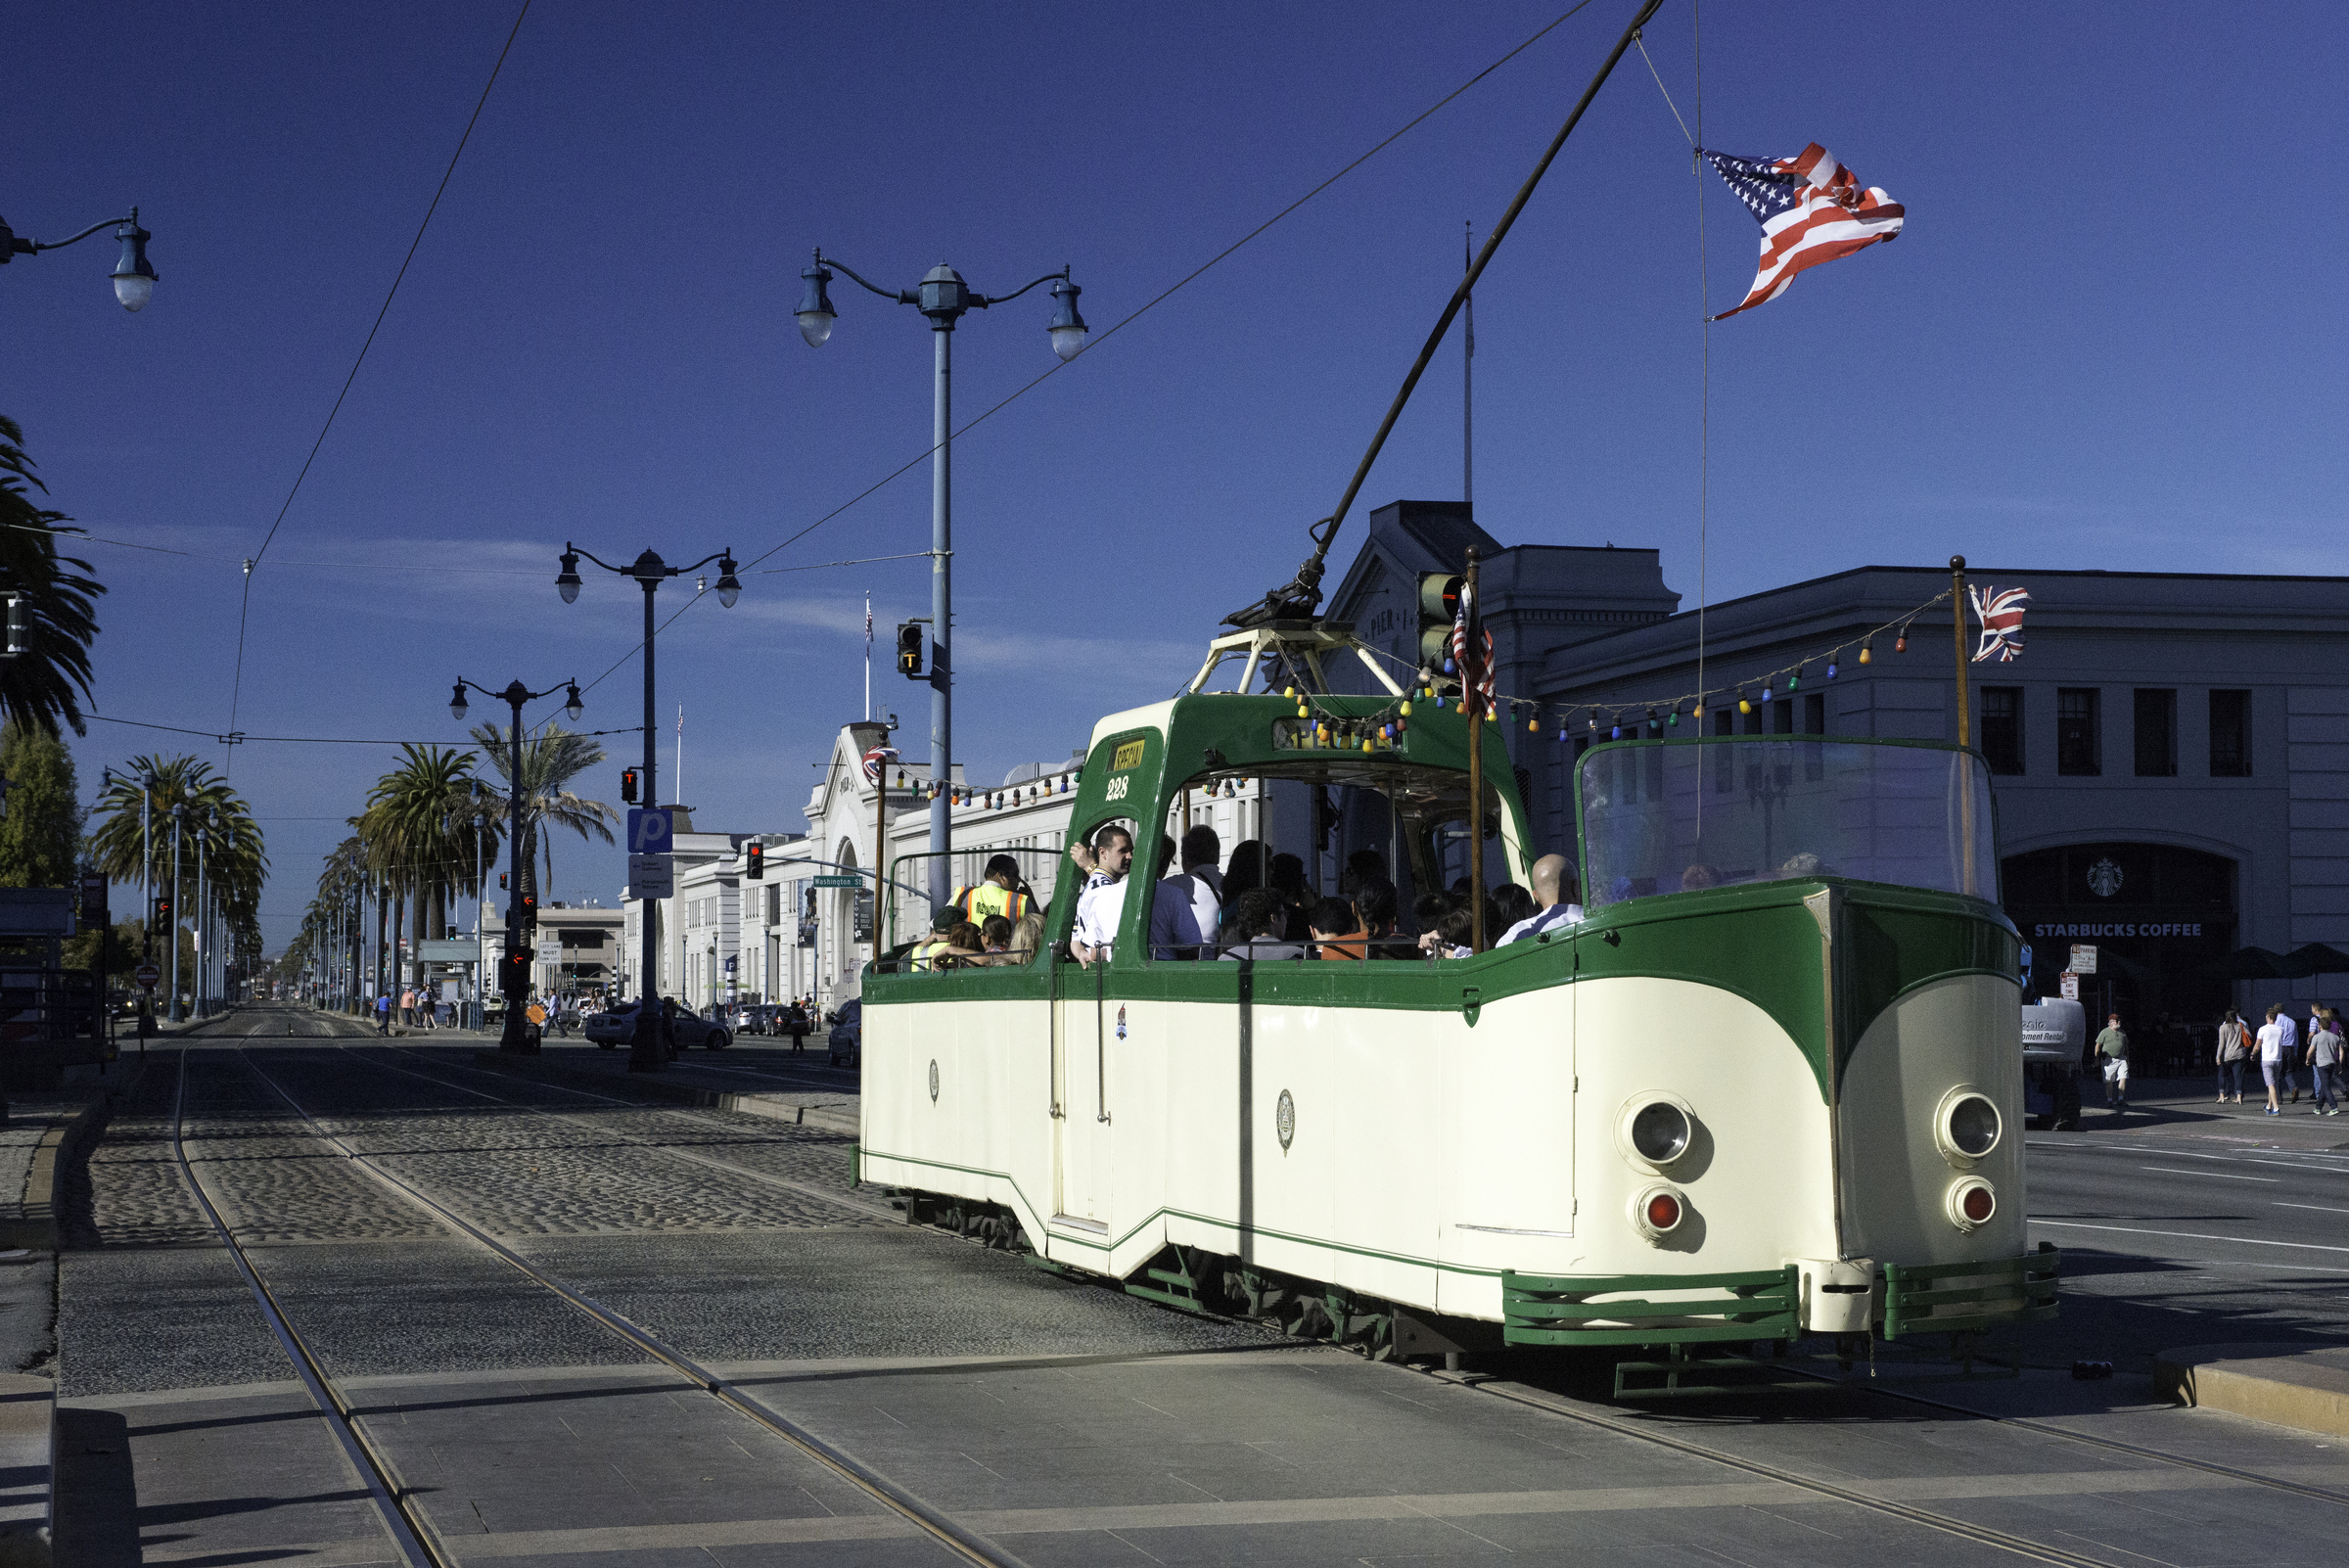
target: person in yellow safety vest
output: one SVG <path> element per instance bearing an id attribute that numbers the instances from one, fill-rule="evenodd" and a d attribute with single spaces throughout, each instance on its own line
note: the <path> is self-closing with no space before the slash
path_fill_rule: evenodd
<path id="1" fill-rule="evenodd" d="M 1022 877 L 1016 858 L 1006 854 L 995 854 L 987 863 L 983 882 L 957 891 L 950 903 L 969 922 L 983 927 L 989 917 L 1000 916 L 1016 926 L 1035 904 L 1033 893 Z"/>

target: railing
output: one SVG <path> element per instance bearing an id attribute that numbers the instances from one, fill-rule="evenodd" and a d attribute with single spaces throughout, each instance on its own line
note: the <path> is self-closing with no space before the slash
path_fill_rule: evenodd
<path id="1" fill-rule="evenodd" d="M 1887 1341 L 1917 1333 L 1969 1332 L 2000 1324 L 2052 1319 L 2055 1315 L 2060 1255 L 2053 1244 L 2042 1242 L 2035 1253 L 2008 1259 L 1927 1266 L 1885 1265 L 1884 1337 Z"/>
<path id="2" fill-rule="evenodd" d="M 1590 1276 L 1547 1276 L 1502 1271 L 1505 1344 L 1570 1346 L 1630 1346 L 1705 1341 L 1793 1340 L 1800 1335 L 1800 1271 L 1791 1264 L 1780 1269 L 1727 1273 Z M 1672 1300 L 1648 1295 L 1672 1291 Z"/>

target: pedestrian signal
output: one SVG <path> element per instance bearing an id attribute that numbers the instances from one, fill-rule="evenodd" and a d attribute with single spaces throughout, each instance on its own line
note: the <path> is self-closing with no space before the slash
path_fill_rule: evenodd
<path id="1" fill-rule="evenodd" d="M 1458 611 L 1464 577 L 1458 574 L 1424 573 L 1419 576 L 1418 612 L 1420 663 L 1441 669 L 1449 657 L 1451 632 Z"/>
<path id="2" fill-rule="evenodd" d="M 910 678 L 921 678 L 923 671 L 923 644 L 925 639 L 921 622 L 900 623 L 898 631 L 898 669 L 900 673 Z"/>
<path id="3" fill-rule="evenodd" d="M 633 768 L 623 769 L 622 780 L 622 796 L 624 804 L 634 804 L 638 797 L 638 770 Z"/>
<path id="4" fill-rule="evenodd" d="M 746 878 L 754 880 L 763 879 L 763 846 L 756 841 L 746 845 L 745 853 L 746 857 L 745 874 Z"/>

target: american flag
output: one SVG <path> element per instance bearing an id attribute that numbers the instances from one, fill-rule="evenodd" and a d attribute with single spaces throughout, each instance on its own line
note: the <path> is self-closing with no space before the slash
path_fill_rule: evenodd
<path id="1" fill-rule="evenodd" d="M 1464 581 L 1458 596 L 1451 644 L 1453 667 L 1461 683 L 1461 698 L 1464 715 L 1473 719 L 1490 710 L 1494 693 L 1493 637 L 1483 625 L 1473 585 Z"/>
<path id="2" fill-rule="evenodd" d="M 1967 589 L 1975 614 L 1982 626 L 1978 647 L 1971 662 L 1983 662 L 1995 657 L 2002 662 L 2010 662 L 2023 654 L 2022 622 L 2030 595 L 2023 587 L 1999 590 L 1986 584 Z"/>
<path id="3" fill-rule="evenodd" d="M 899 753 L 894 748 L 885 745 L 874 747 L 862 755 L 862 770 L 867 780 L 878 784 L 881 780 L 884 768 L 899 761 Z"/>
<path id="4" fill-rule="evenodd" d="M 1719 320 L 1778 297 L 1800 271 L 1900 235 L 1905 210 L 1880 188 L 1860 188 L 1855 175 L 1816 142 L 1795 157 L 1767 162 L 1710 151 L 1703 154 L 1762 225 L 1761 251 L 1757 276 L 1747 297 L 1736 306 L 1711 319 Z"/>

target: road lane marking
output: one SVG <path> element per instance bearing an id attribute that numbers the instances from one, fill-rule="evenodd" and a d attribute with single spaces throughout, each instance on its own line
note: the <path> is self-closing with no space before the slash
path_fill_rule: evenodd
<path id="1" fill-rule="evenodd" d="M 2349 1214 L 2349 1209 L 2277 1201 L 2275 1206 L 2339 1214 Z"/>
<path id="2" fill-rule="evenodd" d="M 2349 1253 L 2349 1247 L 2286 1242 L 2190 1232 L 2176 1232 L 2029 1217 L 2028 1222 L 2065 1227 L 2188 1239 L 2203 1239 L 2232 1244 L 2268 1246 L 2300 1250 L 2316 1250 L 2333 1253 Z"/>
<path id="3" fill-rule="evenodd" d="M 2222 1174 L 2140 1166 L 2141 1170 L 2165 1174 L 2175 1174 L 2192 1176 L 2202 1176 L 2278 1184 L 2281 1179 Z"/>

